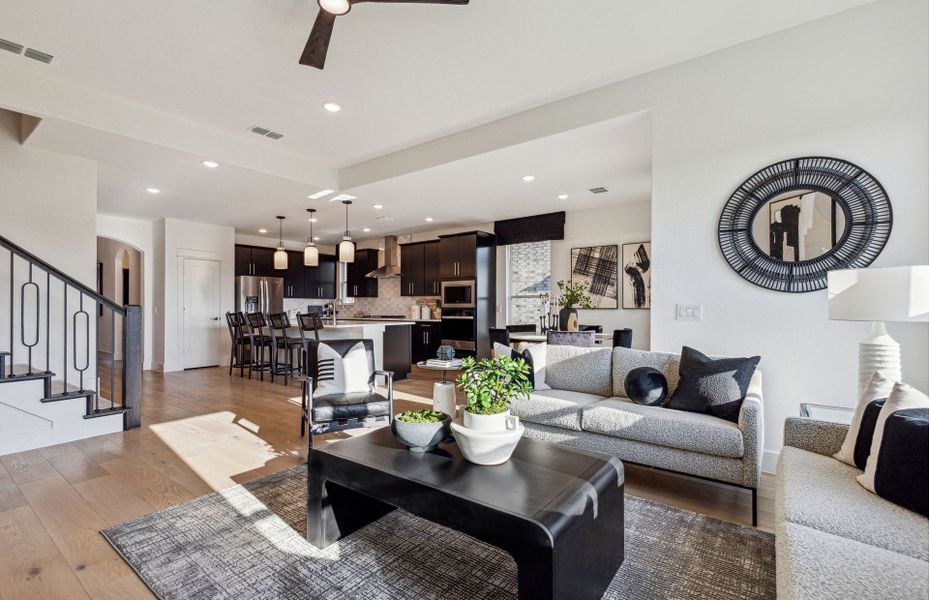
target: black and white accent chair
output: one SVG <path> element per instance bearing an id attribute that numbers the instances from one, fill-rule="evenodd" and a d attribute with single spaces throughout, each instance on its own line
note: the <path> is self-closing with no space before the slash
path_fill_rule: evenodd
<path id="1" fill-rule="evenodd" d="M 312 450 L 314 435 L 357 428 L 389 426 L 393 418 L 393 372 L 375 369 L 374 346 L 372 339 L 340 339 L 320 341 L 307 339 L 305 356 L 305 373 L 302 389 L 301 437 L 309 427 L 309 446 Z M 387 393 L 386 397 L 376 392 L 377 377 L 383 377 L 386 382 Z"/>

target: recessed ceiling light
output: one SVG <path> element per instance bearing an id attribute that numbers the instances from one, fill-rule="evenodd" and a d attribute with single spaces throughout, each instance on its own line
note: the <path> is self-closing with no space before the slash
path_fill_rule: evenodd
<path id="1" fill-rule="evenodd" d="M 266 234 L 268 231 L 268 230 L 264 228 L 260 228 L 259 230 L 258 228 L 258 232 L 262 234 Z"/>
<path id="2" fill-rule="evenodd" d="M 152 187 L 149 187 L 144 190 L 151 194 L 158 194 L 160 193 L 160 189 Z"/>
<path id="3" fill-rule="evenodd" d="M 332 102 L 326 102 L 321 105 L 326 111 L 332 113 L 336 113 L 341 111 L 341 106 L 336 103 Z"/>
<path id="4" fill-rule="evenodd" d="M 375 204 L 373 205 L 372 205 L 375 210 L 380 210 L 384 208 L 385 207 L 381 204 Z"/>
<path id="5" fill-rule="evenodd" d="M 569 195 L 565 194 L 561 194 L 556 197 L 560 200 L 567 200 L 569 197 Z"/>
<path id="6" fill-rule="evenodd" d="M 315 241 L 319 241 L 320 239 L 320 237 L 318 236 L 314 236 L 313 239 Z"/>
<path id="7" fill-rule="evenodd" d="M 525 175 L 520 179 L 525 182 L 531 182 L 535 180 L 535 176 L 531 175 Z"/>
<path id="8" fill-rule="evenodd" d="M 365 227 L 361 230 L 364 232 L 369 232 L 372 230 L 368 227 Z"/>
<path id="9" fill-rule="evenodd" d="M 432 217 L 426 217 L 425 220 L 427 222 L 433 222 L 434 220 L 434 218 Z"/>
<path id="10" fill-rule="evenodd" d="M 317 200 L 323 198 L 328 195 L 332 194 L 334 191 L 329 189 L 325 189 L 308 196 L 309 199 Z"/>
<path id="11" fill-rule="evenodd" d="M 204 166 L 211 169 L 219 167 L 219 163 L 211 160 L 204 160 L 200 163 Z"/>

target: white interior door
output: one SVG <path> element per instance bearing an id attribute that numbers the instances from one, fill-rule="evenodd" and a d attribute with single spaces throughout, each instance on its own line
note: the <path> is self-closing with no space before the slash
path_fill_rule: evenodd
<path id="1" fill-rule="evenodd" d="M 221 340 L 222 324 L 220 318 L 221 305 L 220 300 L 220 263 L 216 261 L 193 259 L 185 259 L 183 265 L 184 276 L 183 305 L 184 368 L 196 368 L 220 365 L 221 359 Z"/>

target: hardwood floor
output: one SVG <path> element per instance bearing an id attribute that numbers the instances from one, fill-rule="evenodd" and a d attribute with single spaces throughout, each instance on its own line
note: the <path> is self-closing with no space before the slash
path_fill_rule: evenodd
<path id="1" fill-rule="evenodd" d="M 306 439 L 299 436 L 299 388 L 228 376 L 226 369 L 217 368 L 166 374 L 144 373 L 141 429 L 0 457 L 0 600 L 93 598 L 123 600 L 153 596 L 99 533 L 101 529 L 198 496 L 306 462 Z M 750 524 L 751 497 L 748 492 L 646 468 L 627 466 L 625 492 L 744 525 Z M 439 374 L 415 369 L 410 379 L 396 383 L 397 410 L 431 402 L 432 386 Z M 770 531 L 773 518 L 773 478 L 765 475 L 759 493 L 759 526 Z M 364 434 L 364 429 L 318 437 L 316 441 Z"/>

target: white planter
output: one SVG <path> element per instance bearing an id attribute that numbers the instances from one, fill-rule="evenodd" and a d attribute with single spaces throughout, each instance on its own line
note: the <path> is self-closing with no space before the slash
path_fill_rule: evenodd
<path id="1" fill-rule="evenodd" d="M 508 413 L 501 413 L 493 415 L 475 415 L 464 410 L 463 423 L 453 422 L 451 426 L 452 433 L 464 457 L 470 462 L 481 465 L 496 465 L 504 463 L 510 458 L 525 430 L 516 416 Z"/>

